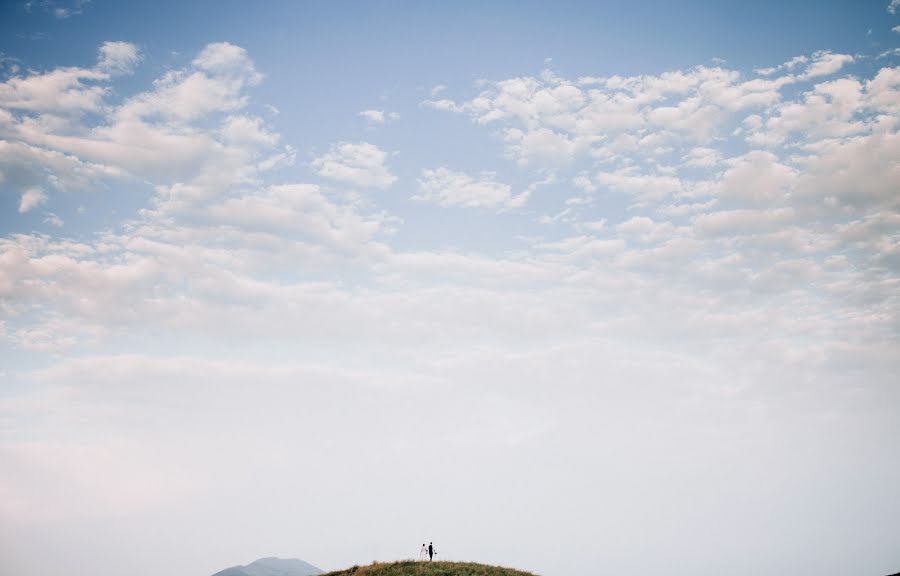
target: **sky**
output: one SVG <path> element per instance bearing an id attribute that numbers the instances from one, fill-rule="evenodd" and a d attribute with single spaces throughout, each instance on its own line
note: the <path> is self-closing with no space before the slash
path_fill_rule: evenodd
<path id="1" fill-rule="evenodd" d="M 5 575 L 202 576 L 265 556 L 298 557 L 327 570 L 417 556 L 422 542 L 433 541 L 439 558 L 514 566 L 542 575 L 884 575 L 900 570 L 896 524 L 900 507 L 900 0 L 777 2 L 132 2 L 38 0 L 0 4 L 0 573 Z"/>

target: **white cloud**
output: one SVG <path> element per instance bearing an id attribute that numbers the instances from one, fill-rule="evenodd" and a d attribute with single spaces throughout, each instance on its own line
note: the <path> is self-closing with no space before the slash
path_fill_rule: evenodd
<path id="1" fill-rule="evenodd" d="M 590 178 L 587 174 L 579 174 L 572 179 L 572 184 L 577 188 L 586 192 L 592 192 L 596 190 L 596 187 Z"/>
<path id="2" fill-rule="evenodd" d="M 721 153 L 716 149 L 704 147 L 697 147 L 690 150 L 683 158 L 685 166 L 707 168 L 715 166 L 721 162 Z"/>
<path id="3" fill-rule="evenodd" d="M 208 218 L 211 223 L 237 226 L 249 231 L 284 233 L 297 233 L 314 243 L 346 254 L 356 252 L 386 229 L 386 219 L 383 214 L 363 215 L 351 204 L 338 204 L 328 199 L 318 186 L 301 184 L 277 185 L 254 193 L 231 197 L 206 207 L 198 216 Z"/>
<path id="4" fill-rule="evenodd" d="M 165 118 L 183 122 L 191 122 L 217 112 L 238 110 L 246 105 L 246 99 L 242 94 L 242 90 L 246 84 L 247 77 L 217 76 L 200 71 L 171 71 L 156 81 L 156 85 L 153 91 L 143 93 L 129 100 L 116 112 L 122 122 L 134 119 L 146 119 Z"/>
<path id="5" fill-rule="evenodd" d="M 31 188 L 22 193 L 18 209 L 19 213 L 25 213 L 42 204 L 46 203 L 47 199 L 47 196 L 44 191 L 38 188 Z"/>
<path id="6" fill-rule="evenodd" d="M 371 109 L 362 111 L 358 115 L 362 117 L 369 122 L 373 124 L 383 124 L 385 121 L 385 113 L 381 110 L 376 110 Z"/>
<path id="7" fill-rule="evenodd" d="M 45 214 L 43 221 L 45 223 L 58 228 L 64 226 L 64 221 L 58 216 L 54 213 L 49 212 Z"/>
<path id="8" fill-rule="evenodd" d="M 259 83 L 264 76 L 255 70 L 255 66 L 244 48 L 225 42 L 208 44 L 193 61 L 194 66 L 215 76 L 229 78 L 241 84 L 253 85 Z"/>
<path id="9" fill-rule="evenodd" d="M 721 183 L 721 197 L 736 204 L 746 206 L 772 205 L 777 206 L 787 201 L 790 190 L 796 181 L 797 171 L 789 166 L 782 164 L 777 156 L 769 152 L 759 151 L 751 151 L 746 154 L 728 161 L 729 167 L 724 174 Z"/>
<path id="10" fill-rule="evenodd" d="M 253 63 L 243 48 L 227 43 L 208 44 L 193 61 L 191 68 L 169 71 L 154 82 L 154 88 L 131 98 L 115 111 L 115 119 L 122 123 L 139 120 L 144 121 L 161 118 L 184 122 L 191 122 L 215 113 L 234 111 L 243 107 L 247 100 L 243 90 L 259 83 L 263 77 L 257 72 Z"/>
<path id="11" fill-rule="evenodd" d="M 893 27 L 892 30 L 894 32 L 900 34 L 900 25 Z"/>
<path id="12" fill-rule="evenodd" d="M 359 112 L 358 115 L 366 120 L 371 125 L 378 125 L 386 123 L 388 121 L 395 121 L 400 118 L 400 114 L 396 112 L 387 112 L 380 110 L 369 109 Z"/>
<path id="13" fill-rule="evenodd" d="M 507 143 L 510 155 L 517 160 L 520 165 L 525 166 L 534 165 L 548 167 L 557 167 L 571 162 L 578 151 L 585 148 L 585 144 L 571 139 L 564 133 L 556 132 L 546 128 L 524 131 L 513 128 L 505 132 L 504 139 Z"/>
<path id="14" fill-rule="evenodd" d="M 600 238 L 590 235 L 583 235 L 564 238 L 556 241 L 539 243 L 534 247 L 539 250 L 547 251 L 567 263 L 576 262 L 585 260 L 610 259 L 623 253 L 626 247 L 625 241 L 619 238 Z"/>
<path id="15" fill-rule="evenodd" d="M 674 107 L 666 106 L 661 106 L 654 109 L 648 114 L 648 121 L 668 129 L 686 133 L 698 141 L 708 141 L 722 121 L 722 111 L 719 107 L 712 105 L 704 105 L 698 97 L 684 100 Z"/>
<path id="16" fill-rule="evenodd" d="M 447 99 L 441 99 L 439 100 L 427 100 L 422 103 L 424 106 L 432 108 L 436 110 L 458 112 L 459 108 L 455 102 L 451 100 Z"/>
<path id="17" fill-rule="evenodd" d="M 584 222 L 579 225 L 588 230 L 595 232 L 599 232 L 604 231 L 607 227 L 608 222 L 606 218 L 595 221 Z"/>
<path id="18" fill-rule="evenodd" d="M 43 74 L 33 73 L 25 77 L 13 76 L 0 85 L 0 105 L 4 109 L 22 110 L 30 112 L 66 115 L 99 110 L 104 96 L 107 90 L 92 83 L 107 79 L 108 75 L 103 71 L 78 68 L 59 68 Z"/>
<path id="19" fill-rule="evenodd" d="M 127 42 L 117 41 L 107 41 L 100 47 L 97 65 L 99 69 L 112 74 L 126 74 L 130 73 L 141 59 L 140 53 L 135 45 Z"/>
<path id="20" fill-rule="evenodd" d="M 494 181 L 494 174 L 483 174 L 477 179 L 462 172 L 452 171 L 445 167 L 433 169 L 424 169 L 418 181 L 420 195 L 415 199 L 435 203 L 441 206 L 454 206 L 503 210 L 519 207 L 525 204 L 529 195 L 527 191 L 514 196 L 509 185 Z"/>
<path id="21" fill-rule="evenodd" d="M 815 85 L 814 90 L 805 93 L 803 101 L 785 103 L 776 108 L 777 114 L 770 117 L 766 123 L 766 137 L 768 142 L 783 142 L 793 133 L 803 133 L 806 138 L 817 138 L 845 136 L 863 130 L 864 124 L 852 121 L 863 103 L 862 85 L 856 80 L 849 77 Z"/>
<path id="22" fill-rule="evenodd" d="M 809 61 L 809 57 L 802 55 L 792 58 L 780 65 L 775 67 L 756 69 L 755 72 L 762 75 L 768 76 L 782 70 L 792 70 L 801 65 L 805 64 Z"/>
<path id="23" fill-rule="evenodd" d="M 776 208 L 778 209 L 764 210 L 740 209 L 704 213 L 692 218 L 692 225 L 698 233 L 705 235 L 733 237 L 740 235 L 759 233 L 783 227 L 793 221 L 796 212 L 791 208 Z"/>
<path id="24" fill-rule="evenodd" d="M 900 178 L 900 165 L 895 161 L 900 155 L 900 136 L 896 132 L 849 138 L 843 141 L 831 141 L 818 148 L 815 153 L 797 160 L 802 170 L 795 178 L 797 199 L 823 210 L 840 212 L 842 208 L 850 207 L 854 210 L 875 209 L 899 210 L 900 206 L 895 184 Z"/>
<path id="25" fill-rule="evenodd" d="M 900 111 L 900 67 L 881 68 L 876 75 L 865 83 L 866 103 L 872 110 L 878 113 L 896 116 Z"/>
<path id="26" fill-rule="evenodd" d="M 331 146 L 328 152 L 312 161 L 311 165 L 320 176 L 342 182 L 360 186 L 387 189 L 397 180 L 397 176 L 392 175 L 385 163 L 388 155 L 376 145 L 365 142 L 340 142 Z"/>
<path id="27" fill-rule="evenodd" d="M 62 6 L 56 5 L 57 3 L 52 1 L 44 3 L 45 10 L 48 10 L 56 18 L 60 20 L 67 19 L 75 15 L 79 15 L 83 13 L 83 6 L 89 3 L 91 0 L 74 0 L 71 4 L 71 6 Z"/>
<path id="28" fill-rule="evenodd" d="M 612 172 L 602 171 L 595 174 L 593 180 L 597 186 L 607 188 L 613 191 L 630 195 L 644 201 L 657 201 L 680 192 L 683 186 L 680 179 L 673 176 L 641 173 L 633 168 L 624 168 Z"/>
<path id="29" fill-rule="evenodd" d="M 568 165 L 584 155 L 611 160 L 617 160 L 622 153 L 613 151 L 614 144 L 629 140 L 646 142 L 668 140 L 674 145 L 702 143 L 708 145 L 740 110 L 770 106 L 780 101 L 780 89 L 794 79 L 788 78 L 744 80 L 739 72 L 718 67 L 699 66 L 688 70 L 669 71 L 656 76 L 646 75 L 627 77 L 592 78 L 586 77 L 571 81 L 546 71 L 539 77 L 521 77 L 492 82 L 474 98 L 461 102 L 445 99 L 424 101 L 423 105 L 439 110 L 465 114 L 479 125 L 498 125 L 509 155 L 523 165 L 558 167 Z M 669 147 L 641 145 L 651 155 L 663 155 L 671 151 Z"/>
<path id="30" fill-rule="evenodd" d="M 799 55 L 776 67 L 758 69 L 754 71 L 760 75 L 771 76 L 777 72 L 788 71 L 792 72 L 802 67 L 800 73 L 789 74 L 779 79 L 784 83 L 790 83 L 807 80 L 817 77 L 834 74 L 846 65 L 856 61 L 852 55 L 842 54 L 836 54 L 826 50 L 813 52 L 810 56 Z"/>
<path id="31" fill-rule="evenodd" d="M 114 167 L 83 161 L 73 155 L 14 141 L 0 140 L 0 171 L 3 175 L 3 181 L 8 185 L 20 188 L 38 187 L 53 188 L 70 191 L 87 189 L 103 178 L 121 176 L 122 172 Z"/>
<path id="32" fill-rule="evenodd" d="M 900 8 L 900 0 L 891 0 L 891 1 L 886 10 L 892 14 L 896 14 L 898 8 Z"/>
<path id="33" fill-rule="evenodd" d="M 616 226 L 616 231 L 622 236 L 636 240 L 642 243 L 649 243 L 662 241 L 671 238 L 675 232 L 675 227 L 669 222 L 658 222 L 646 217 L 636 216 Z"/>
<path id="34" fill-rule="evenodd" d="M 837 72 L 845 65 L 854 62 L 854 57 L 846 54 L 836 54 L 826 51 L 818 51 L 813 54 L 811 62 L 805 72 L 799 76 L 799 79 L 805 80 L 821 76 L 831 75 Z"/>
<path id="35" fill-rule="evenodd" d="M 255 146 L 270 147 L 276 145 L 279 139 L 279 134 L 268 131 L 263 125 L 262 119 L 257 117 L 236 115 L 227 117 L 221 126 L 221 132 L 223 140 L 233 144 Z"/>
<path id="36" fill-rule="evenodd" d="M 808 56 L 796 57 L 777 67 L 761 71 L 769 75 L 781 70 L 793 72 L 779 77 L 746 79 L 737 71 L 716 67 L 699 66 L 691 69 L 666 72 L 656 76 L 585 78 L 572 82 L 546 72 L 539 77 L 513 78 L 492 83 L 474 98 L 460 103 L 449 100 L 431 100 L 424 103 L 432 108 L 466 114 L 480 125 L 499 125 L 509 155 L 523 165 L 562 167 L 587 154 L 603 161 L 619 161 L 638 150 L 649 157 L 665 156 L 679 148 L 700 144 L 708 148 L 726 127 L 740 120 L 739 113 L 749 109 L 763 111 L 780 103 L 784 87 L 796 82 L 833 74 L 855 59 L 849 55 L 820 51 Z M 754 142 L 764 140 L 766 135 L 754 133 L 747 137 Z M 631 149 L 623 149 L 622 145 L 630 141 Z"/>
<path id="37" fill-rule="evenodd" d="M 0 165 L 9 178 L 21 185 L 83 190 L 104 178 L 138 177 L 165 189 L 177 183 L 181 190 L 194 190 L 194 198 L 214 196 L 232 184 L 253 182 L 260 172 L 291 161 L 295 152 L 289 147 L 273 151 L 279 139 L 258 117 L 236 114 L 247 102 L 246 89 L 262 79 L 244 49 L 225 43 L 206 46 L 188 68 L 167 71 L 149 90 L 135 94 L 116 107 L 104 102 L 111 75 L 104 71 L 67 68 L 21 78 L 15 77 L 0 85 L 0 110 L 17 109 L 25 112 L 18 117 L 0 115 L 13 142 L 0 141 Z M 125 43 L 107 43 L 101 49 L 109 69 L 130 65 L 137 50 Z M 87 124 L 82 112 L 95 112 L 101 117 L 96 124 Z"/>

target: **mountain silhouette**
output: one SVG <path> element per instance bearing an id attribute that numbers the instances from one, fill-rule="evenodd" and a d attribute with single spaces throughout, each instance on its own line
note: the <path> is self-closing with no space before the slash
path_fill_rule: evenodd
<path id="1" fill-rule="evenodd" d="M 245 566 L 234 566 L 216 573 L 212 576 L 317 576 L 323 573 L 322 570 L 302 560 L 296 559 L 284 559 L 273 557 L 267 557 L 255 561 Z"/>

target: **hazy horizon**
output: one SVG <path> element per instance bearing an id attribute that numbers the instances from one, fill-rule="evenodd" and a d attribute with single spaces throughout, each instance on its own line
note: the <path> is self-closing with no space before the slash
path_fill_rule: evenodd
<path id="1" fill-rule="evenodd" d="M 499 564 L 547 576 L 602 574 L 883 576 L 900 570 L 896 524 L 900 506 L 900 1 L 590 3 L 586 2 L 132 2 L 39 0 L 0 5 L 0 512 L 0 575 L 203 576 L 264 557 L 299 558 L 325 570 L 418 556 L 420 543 L 433 541 L 440 558 Z"/>

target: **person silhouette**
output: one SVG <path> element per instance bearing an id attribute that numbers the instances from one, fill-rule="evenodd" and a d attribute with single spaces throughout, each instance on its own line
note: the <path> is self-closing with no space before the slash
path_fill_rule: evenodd
<path id="1" fill-rule="evenodd" d="M 420 550 L 419 560 L 424 560 L 428 554 L 428 550 L 425 544 L 423 543 Z"/>
<path id="2" fill-rule="evenodd" d="M 433 546 L 433 543 L 429 542 L 428 549 L 429 561 L 433 561 L 433 556 L 435 553 Z"/>

